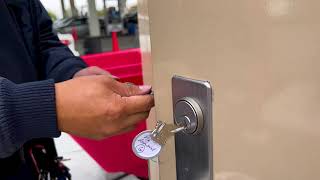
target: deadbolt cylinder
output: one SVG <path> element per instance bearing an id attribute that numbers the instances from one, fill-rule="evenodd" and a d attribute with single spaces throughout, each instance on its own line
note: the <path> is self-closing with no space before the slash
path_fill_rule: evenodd
<path id="1" fill-rule="evenodd" d="M 182 125 L 186 127 L 187 128 L 183 131 L 186 133 L 195 135 L 200 133 L 203 128 L 203 114 L 200 105 L 193 99 L 189 97 L 185 97 L 183 98 L 178 100 L 174 108 L 174 115 L 175 123 L 178 125 Z"/>

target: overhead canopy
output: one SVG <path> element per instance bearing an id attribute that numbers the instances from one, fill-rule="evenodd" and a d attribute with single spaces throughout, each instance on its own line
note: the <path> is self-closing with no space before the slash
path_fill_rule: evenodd
<path id="1" fill-rule="evenodd" d="M 101 34 L 100 30 L 100 26 L 97 14 L 96 5 L 96 4 L 95 0 L 87 0 L 88 6 L 89 26 L 90 36 L 100 36 Z M 127 0 L 118 0 L 118 6 L 121 17 L 121 19 L 124 15 Z M 75 6 L 75 1 L 77 0 L 69 0 L 70 4 L 71 12 L 71 16 L 73 17 L 78 16 L 78 12 Z M 61 5 L 63 13 L 64 19 L 66 16 L 66 12 L 64 2 L 64 0 L 61 0 Z M 106 8 L 106 1 L 108 0 L 102 0 L 104 5 L 104 8 Z"/>

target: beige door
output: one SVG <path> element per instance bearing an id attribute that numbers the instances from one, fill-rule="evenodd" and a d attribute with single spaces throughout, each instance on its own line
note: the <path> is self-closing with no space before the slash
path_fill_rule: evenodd
<path id="1" fill-rule="evenodd" d="M 155 113 L 149 120 L 149 127 L 152 128 L 156 119 L 172 122 L 171 78 L 175 74 L 201 80 L 209 80 L 214 89 L 213 124 L 213 146 L 214 172 L 215 180 L 315 180 L 320 178 L 320 17 L 320 0 L 148 0 L 139 0 L 140 12 L 140 38 L 143 52 L 144 70 L 146 77 L 146 82 L 152 83 L 155 91 L 156 104 Z M 150 161 L 150 172 L 152 180 L 176 180 L 174 139 L 171 139 L 164 148 L 158 160 Z"/>

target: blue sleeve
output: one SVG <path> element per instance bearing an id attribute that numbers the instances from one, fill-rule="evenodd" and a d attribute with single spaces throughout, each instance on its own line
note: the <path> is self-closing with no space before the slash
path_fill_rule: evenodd
<path id="1" fill-rule="evenodd" d="M 0 158 L 5 158 L 10 156 L 19 149 L 21 148 L 24 143 L 34 138 L 57 137 L 61 134 L 58 128 L 56 115 L 55 92 L 54 81 L 52 80 L 39 81 L 35 82 L 20 84 L 15 84 L 4 78 L 0 77 Z"/>
<path id="2" fill-rule="evenodd" d="M 67 46 L 63 45 L 58 38 L 54 33 L 52 29 L 52 22 L 47 12 L 39 0 L 34 0 L 34 4 L 36 13 L 36 21 L 38 25 L 39 41 L 40 51 L 41 57 L 40 70 L 43 72 L 41 73 L 44 77 L 44 79 L 51 79 L 49 78 L 55 79 L 56 82 L 60 82 L 66 80 L 71 79 L 76 72 L 86 67 L 88 67 L 81 58 L 74 56 Z"/>

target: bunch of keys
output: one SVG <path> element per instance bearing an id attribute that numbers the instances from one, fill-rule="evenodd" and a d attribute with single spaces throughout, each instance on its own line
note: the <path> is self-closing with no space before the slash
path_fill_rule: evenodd
<path id="1" fill-rule="evenodd" d="M 166 143 L 166 141 L 176 133 L 177 133 L 187 128 L 186 127 L 185 125 L 181 125 L 167 124 L 161 121 L 158 121 L 154 130 L 147 130 L 140 133 L 135 137 L 132 144 L 132 148 L 135 155 L 143 159 L 151 159 L 158 156 L 160 153 L 162 148 Z"/>

